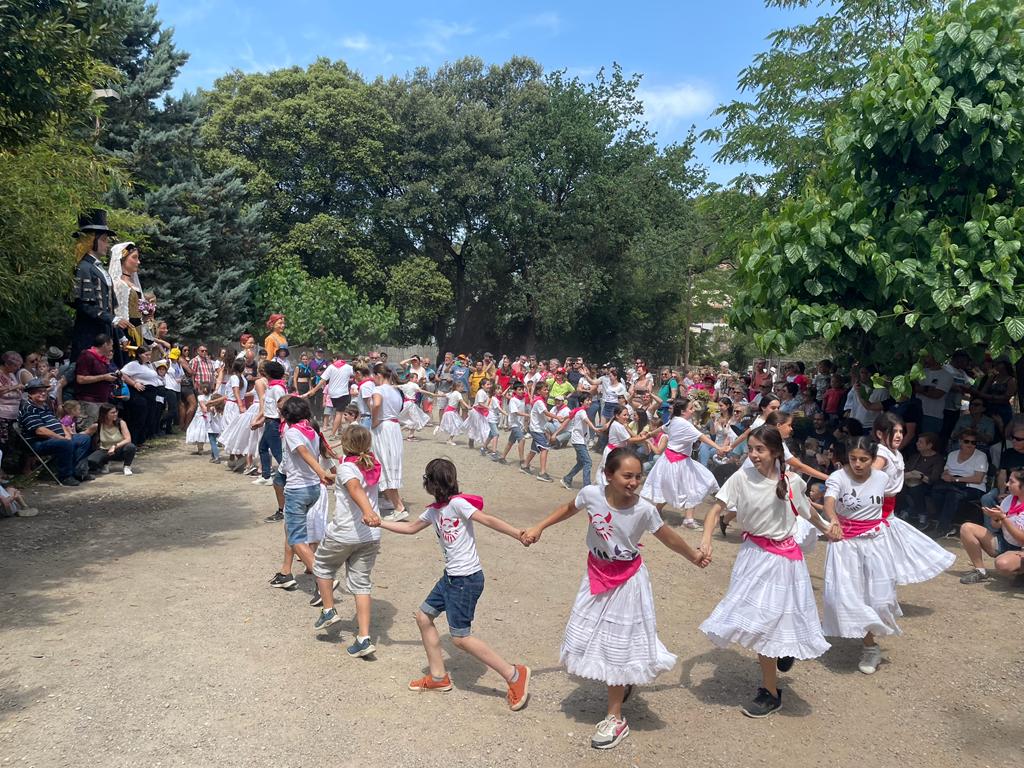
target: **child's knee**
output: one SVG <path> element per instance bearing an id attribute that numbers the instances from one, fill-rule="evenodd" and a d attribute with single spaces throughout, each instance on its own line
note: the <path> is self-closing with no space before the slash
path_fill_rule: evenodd
<path id="1" fill-rule="evenodd" d="M 421 609 L 417 609 L 414 616 L 417 624 L 420 628 L 426 628 L 432 625 L 435 618 L 427 614 Z"/>
<path id="2" fill-rule="evenodd" d="M 460 636 L 452 635 L 451 638 L 452 642 L 457 648 L 461 650 L 465 650 L 469 636 Z"/>
<path id="3" fill-rule="evenodd" d="M 1015 574 L 1020 570 L 1022 562 L 1022 558 L 1015 553 L 1007 553 L 997 557 L 994 564 L 997 571 L 1004 575 L 1011 576 Z"/>

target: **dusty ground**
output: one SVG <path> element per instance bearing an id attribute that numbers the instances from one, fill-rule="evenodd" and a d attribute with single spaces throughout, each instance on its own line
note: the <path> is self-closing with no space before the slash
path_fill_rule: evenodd
<path id="1" fill-rule="evenodd" d="M 799 664 L 784 679 L 784 708 L 769 720 L 742 718 L 736 706 L 752 697 L 757 681 L 754 657 L 740 650 L 715 650 L 697 629 L 726 588 L 739 539 L 716 540 L 716 562 L 701 572 L 650 539 L 645 552 L 655 588 L 660 635 L 680 663 L 626 704 L 632 734 L 618 749 L 603 754 L 588 747 L 593 725 L 604 716 L 604 687 L 567 677 L 557 663 L 561 632 L 582 574 L 585 556 L 582 518 L 553 529 L 531 550 L 484 528 L 478 535 L 487 581 L 474 629 L 509 658 L 528 662 L 534 670 L 531 702 L 519 714 L 507 711 L 502 680 L 463 654 L 454 652 L 449 666 L 457 690 L 443 695 L 412 694 L 405 683 L 425 670 L 412 613 L 440 572 L 440 555 L 433 533 L 387 537 L 375 570 L 374 631 L 379 652 L 374 660 L 352 660 L 343 652 L 354 629 L 351 600 L 338 599 L 345 620 L 329 634 L 315 634 L 307 576 L 291 594 L 266 586 L 279 564 L 283 529 L 261 521 L 273 509 L 270 488 L 256 487 L 176 445 L 142 453 L 135 478 L 112 474 L 74 490 L 39 487 L 31 498 L 44 512 L 37 518 L 0 521 L 0 764 L 46 766 L 213 766 L 362 765 L 429 766 L 726 766 L 1019 766 L 1024 752 L 1021 645 L 1024 592 L 1001 582 L 967 588 L 956 581 L 967 563 L 962 554 L 953 571 L 927 584 L 902 589 L 904 636 L 884 642 L 887 663 L 871 678 L 856 671 L 857 644 L 840 640 L 822 660 Z M 451 448 L 429 440 L 406 446 L 406 498 L 417 508 L 428 502 L 417 481 L 426 459 L 446 453 L 459 464 L 463 490 L 485 495 L 488 510 L 524 527 L 569 497 L 568 492 L 491 463 L 464 447 Z M 824 547 L 808 562 L 820 595 Z M 551 475 L 567 469 L 571 453 L 554 453 Z"/>

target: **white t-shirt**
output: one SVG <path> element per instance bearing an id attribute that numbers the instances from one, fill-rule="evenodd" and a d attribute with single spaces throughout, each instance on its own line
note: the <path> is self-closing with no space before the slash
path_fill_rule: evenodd
<path id="1" fill-rule="evenodd" d="M 422 390 L 416 382 L 407 382 L 396 387 L 402 392 L 403 401 L 414 402 L 416 395 Z"/>
<path id="2" fill-rule="evenodd" d="M 628 440 L 633 436 L 624 425 L 617 421 L 612 421 L 609 427 L 608 434 L 608 444 L 618 447 L 623 447 L 628 445 Z"/>
<path id="3" fill-rule="evenodd" d="M 802 517 L 810 519 L 810 506 L 806 496 L 806 484 L 800 477 L 792 473 L 787 473 L 787 478 L 792 495 L 793 506 L 789 498 L 779 499 L 776 492 L 778 478 L 768 478 L 752 466 L 744 466 L 728 478 L 716 495 L 717 499 L 726 505 L 728 509 L 736 511 L 738 524 L 743 531 L 777 541 L 784 540 L 794 534 L 796 516 L 793 511 L 794 505 Z"/>
<path id="4" fill-rule="evenodd" d="M 590 485 L 580 491 L 574 502 L 574 506 L 585 513 L 589 520 L 586 542 L 589 553 L 598 559 L 607 561 L 622 560 L 633 560 L 640 554 L 639 544 L 644 532 L 656 533 L 664 524 L 655 506 L 646 500 L 639 497 L 635 506 L 624 509 L 614 508 L 608 503 L 603 486 Z"/>
<path id="5" fill-rule="evenodd" d="M 487 406 L 489 403 L 490 397 L 486 391 L 482 388 L 479 388 L 474 398 L 474 406 Z"/>
<path id="6" fill-rule="evenodd" d="M 145 365 L 136 360 L 133 360 L 125 365 L 121 370 L 123 374 L 146 386 L 152 386 L 156 387 L 163 386 L 164 382 L 162 377 L 149 365 Z"/>
<path id="7" fill-rule="evenodd" d="M 1004 535 L 1008 543 L 1017 546 L 1024 546 L 1024 514 L 1019 514 L 1012 517 L 1007 517 L 1006 522 L 1003 527 Z M 1005 514 L 1009 512 L 1015 500 L 1012 495 L 1008 495 L 1000 504 L 1000 507 Z M 1011 534 L 1007 535 L 1005 530 L 1007 523 L 1013 527 Z"/>
<path id="8" fill-rule="evenodd" d="M 458 410 L 459 405 L 463 400 L 461 393 L 453 390 L 445 395 L 446 399 L 446 408 L 449 407 Z"/>
<path id="9" fill-rule="evenodd" d="M 587 415 L 585 410 L 580 410 L 573 416 L 570 429 L 570 443 L 574 445 L 586 445 L 589 429 L 586 422 Z"/>
<path id="10" fill-rule="evenodd" d="M 299 456 L 298 451 L 299 447 L 304 446 L 308 449 L 316 461 L 320 459 L 319 440 L 314 436 L 312 440 L 308 438 L 297 428 L 289 426 L 285 429 L 283 436 L 283 471 L 286 476 L 285 490 L 307 487 L 320 484 L 320 479 L 316 471 Z"/>
<path id="11" fill-rule="evenodd" d="M 690 455 L 694 443 L 700 439 L 702 433 L 689 421 L 681 416 L 677 416 L 670 419 L 664 430 L 667 437 L 667 448 L 673 451 Z"/>
<path id="12" fill-rule="evenodd" d="M 279 419 L 278 400 L 287 395 L 287 390 L 283 385 L 275 384 L 266 388 L 263 399 L 264 414 L 265 418 L 272 419 Z"/>
<path id="13" fill-rule="evenodd" d="M 904 460 L 902 454 L 898 451 L 894 451 L 879 443 L 877 450 L 878 457 L 887 460 L 883 469 L 888 479 L 885 491 L 885 495 L 890 497 L 895 496 L 902 490 L 904 483 Z"/>
<path id="14" fill-rule="evenodd" d="M 234 389 L 238 387 L 239 393 L 239 398 L 244 399 L 247 389 L 247 382 L 245 378 L 236 374 L 232 374 L 229 379 L 228 384 L 228 398 L 234 398 Z M 241 407 L 239 403 L 235 404 Z"/>
<path id="15" fill-rule="evenodd" d="M 340 398 L 349 394 L 349 384 L 354 374 L 354 370 L 350 364 L 346 363 L 341 366 L 336 366 L 332 364 L 327 367 L 322 375 L 322 380 L 327 382 L 326 387 L 329 397 L 334 398 Z"/>
<path id="16" fill-rule="evenodd" d="M 358 390 L 357 405 L 361 415 L 370 416 L 370 407 L 369 403 L 376 388 L 376 386 L 372 379 L 368 378 L 358 385 Z"/>
<path id="17" fill-rule="evenodd" d="M 389 384 L 383 384 L 376 387 L 374 394 L 376 396 L 380 395 L 381 403 L 379 418 L 381 421 L 388 420 L 396 420 L 400 414 L 403 406 L 402 395 L 395 387 Z"/>
<path id="18" fill-rule="evenodd" d="M 955 477 L 966 477 L 979 472 L 988 472 L 988 459 L 982 451 L 975 450 L 969 458 L 962 463 L 958 459 L 959 451 L 954 451 L 948 454 L 944 469 Z M 986 488 L 983 478 L 982 482 L 964 484 L 968 486 L 985 492 Z"/>
<path id="19" fill-rule="evenodd" d="M 556 414 L 558 424 L 568 418 L 569 414 L 571 413 L 571 409 L 566 405 L 564 405 L 557 409 Z"/>
<path id="20" fill-rule="evenodd" d="M 546 404 L 542 399 L 538 398 L 530 408 L 529 429 L 532 432 L 544 432 L 547 424 L 547 419 L 546 415 L 547 409 Z"/>
<path id="21" fill-rule="evenodd" d="M 164 385 L 167 390 L 181 393 L 181 381 L 184 375 L 184 372 L 179 363 L 175 362 L 170 364 L 164 376 Z"/>
<path id="22" fill-rule="evenodd" d="M 923 393 L 919 396 L 922 406 L 922 412 L 924 416 L 941 419 L 945 408 L 946 396 L 951 390 L 954 379 L 952 374 L 944 368 L 931 369 L 926 367 L 922 385 L 932 387 L 940 390 L 945 394 L 934 399 Z"/>
<path id="23" fill-rule="evenodd" d="M 378 484 L 367 485 L 362 472 L 355 463 L 343 461 L 338 465 L 335 483 L 335 497 L 336 503 L 334 515 L 327 527 L 326 537 L 344 543 L 359 543 L 379 541 L 381 537 L 380 528 L 372 528 L 364 524 L 362 520 L 363 513 L 353 500 L 345 486 L 351 480 L 357 480 L 365 493 L 374 512 L 378 512 Z"/>
<path id="24" fill-rule="evenodd" d="M 601 390 L 602 403 L 618 403 L 619 397 L 628 394 L 628 387 L 621 381 L 614 385 L 611 384 L 610 378 L 606 376 L 599 379 Z"/>
<path id="25" fill-rule="evenodd" d="M 867 409 L 861 403 L 852 387 L 848 394 L 844 409 L 849 411 L 851 417 L 859 420 L 865 430 L 870 431 L 879 412 Z M 883 388 L 874 388 L 868 398 L 868 403 L 880 403 L 889 398 L 888 391 Z"/>
<path id="26" fill-rule="evenodd" d="M 428 507 L 418 518 L 433 525 L 444 557 L 446 573 L 451 576 L 465 576 L 481 571 L 481 566 L 476 548 L 474 529 L 471 519 L 477 508 L 464 499 L 456 497 L 449 500 L 448 504 L 440 508 Z"/>
<path id="27" fill-rule="evenodd" d="M 487 419 L 489 423 L 497 424 L 499 420 L 500 401 L 498 397 L 492 395 L 489 401 L 488 406 L 489 410 Z"/>
<path id="28" fill-rule="evenodd" d="M 863 482 L 856 481 L 845 468 L 834 472 L 827 478 L 825 496 L 836 499 L 836 511 L 838 515 L 855 520 L 877 520 L 882 518 L 882 508 L 888 477 L 882 470 L 873 469 L 869 477 Z"/>
<path id="29" fill-rule="evenodd" d="M 515 426 L 522 430 L 524 426 L 526 410 L 524 401 L 513 396 L 509 401 L 509 421 L 510 427 Z"/>
<path id="30" fill-rule="evenodd" d="M 961 411 L 963 402 L 963 393 L 955 389 L 956 386 L 962 386 L 970 384 L 971 380 L 967 374 L 962 370 L 955 367 L 951 364 L 947 364 L 942 368 L 951 375 L 952 384 L 946 396 L 944 404 L 944 410 L 957 411 Z"/>

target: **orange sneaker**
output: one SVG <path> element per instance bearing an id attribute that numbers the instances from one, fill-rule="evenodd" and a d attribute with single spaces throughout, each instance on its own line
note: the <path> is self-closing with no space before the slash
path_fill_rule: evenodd
<path id="1" fill-rule="evenodd" d="M 410 682 L 408 686 L 409 690 L 420 692 L 425 691 L 435 691 L 444 692 L 452 690 L 452 685 L 449 676 L 446 674 L 442 680 L 436 680 L 429 674 L 421 678 Z"/>
<path id="2" fill-rule="evenodd" d="M 518 678 L 514 683 L 509 681 L 508 686 L 507 698 L 509 706 L 512 711 L 517 711 L 523 708 L 527 704 L 529 693 L 528 691 L 531 672 L 530 668 L 524 665 L 515 665 L 515 668 L 518 672 Z"/>

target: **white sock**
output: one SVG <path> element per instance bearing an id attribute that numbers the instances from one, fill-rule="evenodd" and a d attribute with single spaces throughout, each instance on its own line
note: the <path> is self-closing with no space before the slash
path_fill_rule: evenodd
<path id="1" fill-rule="evenodd" d="M 369 636 L 357 636 L 356 638 L 357 642 L 361 643 L 370 639 Z"/>
<path id="2" fill-rule="evenodd" d="M 984 576 L 987 575 L 987 569 L 985 568 L 976 568 L 977 572 Z"/>

